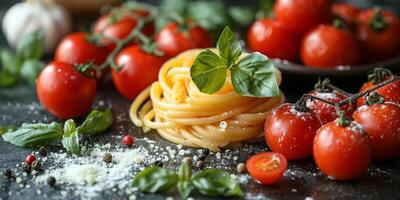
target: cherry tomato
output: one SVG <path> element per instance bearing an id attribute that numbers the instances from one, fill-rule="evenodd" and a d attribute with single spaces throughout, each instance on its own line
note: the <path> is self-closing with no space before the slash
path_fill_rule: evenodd
<path id="1" fill-rule="evenodd" d="M 258 181 L 262 184 L 273 184 L 279 181 L 283 176 L 287 168 L 287 161 L 285 157 L 281 154 L 273 152 L 263 152 L 252 156 L 248 159 L 246 163 L 246 167 L 249 173 L 254 179 Z"/>
<path id="2" fill-rule="evenodd" d="M 178 25 L 175 23 L 171 23 L 166 26 L 160 30 L 160 32 L 156 35 L 155 39 L 158 46 L 160 50 L 164 52 L 167 57 L 173 57 L 186 50 L 196 48 L 207 48 L 212 46 L 212 41 L 208 33 L 204 29 L 199 26 L 195 25 L 188 21 L 188 30 L 185 32 L 180 30 Z"/>
<path id="3" fill-rule="evenodd" d="M 321 25 L 309 32 L 303 39 L 301 46 L 300 52 L 301 58 L 305 65 L 312 67 L 334 67 L 340 65 L 350 65 L 357 64 L 360 59 L 360 51 L 359 44 L 355 37 L 348 31 L 340 29 L 336 27 L 328 25 Z"/>
<path id="4" fill-rule="evenodd" d="M 247 39 L 249 47 L 252 51 L 258 51 L 266 55 L 271 58 L 278 58 L 287 60 L 292 61 L 296 61 L 298 57 L 300 45 L 300 39 L 295 35 L 287 31 L 278 21 L 274 20 L 267 19 L 263 19 L 255 22 L 250 28 L 247 35 Z"/>
<path id="5" fill-rule="evenodd" d="M 81 73 L 77 71 L 73 65 L 61 62 L 53 61 L 46 66 L 41 72 L 37 80 L 36 88 L 39 99 L 43 106 L 52 114 L 62 119 L 67 119 L 76 117 L 84 113 L 89 110 L 96 96 L 96 80 L 85 76 Z"/>
<path id="6" fill-rule="evenodd" d="M 379 159 L 386 159 L 395 158 L 400 156 L 400 106 L 396 104 L 392 103 L 385 103 L 381 104 L 377 104 L 369 105 L 365 105 L 358 108 L 354 114 L 353 117 L 355 121 L 363 126 L 365 130 L 371 138 L 372 146 L 372 153 L 374 158 Z"/>
<path id="7" fill-rule="evenodd" d="M 384 11 L 382 12 L 384 23 L 386 23 L 385 27 L 381 28 L 373 25 L 372 21 L 373 21 L 377 13 L 374 9 L 370 9 L 360 13 L 358 17 L 360 23 L 358 27 L 358 37 L 362 43 L 363 57 L 363 62 L 370 62 L 379 61 L 391 58 L 399 54 L 400 52 L 400 19 L 392 13 L 388 11 Z"/>
<path id="8" fill-rule="evenodd" d="M 330 0 L 306 0 L 308 1 L 300 0 L 277 0 L 274 7 L 274 12 L 278 21 L 282 23 L 283 26 L 294 33 L 298 33 L 302 35 L 311 29 L 320 24 L 328 22 L 331 18 L 331 4 Z"/>
<path id="9" fill-rule="evenodd" d="M 307 103 L 307 107 L 311 109 L 320 117 L 322 124 L 326 124 L 327 123 L 335 120 L 338 116 L 337 117 L 335 106 L 328 104 L 318 100 L 308 100 Z M 309 95 L 321 98 L 322 99 L 329 101 L 333 103 L 337 103 L 347 98 L 348 96 L 339 92 L 335 90 L 329 91 L 318 91 L 318 89 L 310 92 L 309 91 Z M 351 106 L 347 104 L 342 106 L 341 105 L 341 110 L 344 111 L 346 116 L 351 116 L 353 113 L 355 109 L 355 104 L 350 107 Z"/>
<path id="10" fill-rule="evenodd" d="M 27 156 L 25 160 L 25 163 L 29 165 L 31 165 L 36 159 L 36 158 L 34 154 L 31 154 Z"/>
<path id="11" fill-rule="evenodd" d="M 136 10 L 130 13 L 126 11 L 120 11 L 125 13 L 120 16 L 115 20 L 113 15 L 109 13 L 100 17 L 94 24 L 94 33 L 101 33 L 106 36 L 111 37 L 118 39 L 125 39 L 136 26 L 137 24 L 137 20 L 134 16 L 143 17 L 147 17 L 150 13 L 146 10 Z M 142 28 L 142 33 L 146 35 L 152 35 L 154 32 L 154 23 L 149 23 Z M 110 41 L 104 40 L 104 44 L 110 44 Z M 110 45 L 111 49 L 115 48 L 115 45 Z"/>
<path id="12" fill-rule="evenodd" d="M 376 92 L 384 97 L 386 101 L 391 102 L 398 104 L 400 104 L 400 80 L 399 80 L 384 86 L 374 91 Z M 360 90 L 360 92 L 364 92 L 374 87 L 377 83 L 376 84 L 372 81 L 367 81 L 369 82 L 364 83 Z M 362 97 L 357 99 L 357 106 L 359 107 L 365 104 L 365 99 Z"/>
<path id="13" fill-rule="evenodd" d="M 144 52 L 139 46 L 134 45 L 126 48 L 121 51 L 116 57 L 115 61 L 118 66 L 124 66 L 119 72 L 112 68 L 112 78 L 113 82 L 117 89 L 122 95 L 131 100 L 134 100 L 137 95 L 143 90 L 149 86 L 155 81 L 157 80 L 159 70 L 166 59 L 149 53 Z"/>
<path id="14" fill-rule="evenodd" d="M 319 117 L 312 111 L 307 112 L 297 111 L 293 104 L 284 104 L 273 110 L 271 114 L 267 118 L 265 125 L 265 135 L 266 141 L 271 150 L 283 154 L 288 160 L 306 158 L 312 153 L 312 146 L 314 137 L 317 130 L 321 127 L 321 123 Z"/>
<path id="15" fill-rule="evenodd" d="M 331 8 L 331 12 L 336 16 L 339 17 L 349 24 L 353 24 L 357 19 L 357 17 L 360 11 L 360 9 L 351 4 L 340 2 L 342 3 L 337 3 L 333 4 Z"/>
<path id="16" fill-rule="evenodd" d="M 347 180 L 355 178 L 367 170 L 371 160 L 371 142 L 369 136 L 359 124 L 353 122 L 348 126 L 339 126 L 336 121 L 334 121 L 324 125 L 318 130 L 314 140 L 313 151 L 315 161 L 320 170 L 330 178 L 336 180 Z"/>

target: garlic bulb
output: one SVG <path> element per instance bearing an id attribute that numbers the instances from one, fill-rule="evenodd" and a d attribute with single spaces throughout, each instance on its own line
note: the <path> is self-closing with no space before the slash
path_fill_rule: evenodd
<path id="1" fill-rule="evenodd" d="M 5 14 L 2 25 L 5 36 L 10 46 L 15 48 L 20 40 L 24 37 L 38 30 L 44 31 L 45 36 L 45 43 L 44 45 L 46 53 L 51 53 L 55 48 L 58 43 L 65 35 L 71 31 L 72 26 L 69 14 L 64 8 L 60 6 L 45 0 L 32 0 L 30 1 L 18 3 L 12 6 Z"/>

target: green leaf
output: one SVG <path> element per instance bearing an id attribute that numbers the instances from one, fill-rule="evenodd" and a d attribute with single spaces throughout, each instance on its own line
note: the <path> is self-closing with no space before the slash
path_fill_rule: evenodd
<path id="1" fill-rule="evenodd" d="M 177 185 L 178 179 L 179 179 L 177 174 L 173 171 L 165 168 L 155 167 L 150 167 L 143 170 L 143 171 L 136 175 L 132 182 L 133 186 L 137 187 L 140 191 L 145 192 L 153 193 L 166 191 Z"/>
<path id="2" fill-rule="evenodd" d="M 62 143 L 64 147 L 67 151 L 73 154 L 79 155 L 80 153 L 79 138 L 79 134 L 77 130 L 76 131 L 76 126 L 74 120 L 70 119 L 66 121 L 64 125 L 64 133 L 62 141 Z"/>
<path id="3" fill-rule="evenodd" d="M 34 86 L 36 82 L 36 80 L 40 72 L 44 65 L 44 64 L 42 61 L 38 60 L 27 60 L 22 64 L 21 71 L 21 76 L 24 80 L 28 82 L 29 85 Z"/>
<path id="4" fill-rule="evenodd" d="M 241 26 L 247 26 L 251 24 L 254 20 L 255 13 L 253 9 L 249 7 L 239 6 L 228 7 L 228 13 L 235 23 Z"/>
<path id="5" fill-rule="evenodd" d="M 220 53 L 221 57 L 225 59 L 228 67 L 230 69 L 236 62 L 239 57 L 242 53 L 242 50 L 239 42 L 235 33 L 227 26 L 226 26 L 219 38 L 217 43 L 217 47 Z"/>
<path id="6" fill-rule="evenodd" d="M 201 92 L 211 94 L 217 91 L 224 85 L 226 77 L 226 64 L 223 59 L 214 53 L 210 49 L 200 53 L 194 62 L 190 70 L 192 80 L 194 82 Z"/>
<path id="7" fill-rule="evenodd" d="M 13 127 L 0 127 L 0 136 L 8 132 L 11 132 L 15 130 L 17 128 Z"/>
<path id="8" fill-rule="evenodd" d="M 42 57 L 44 49 L 44 33 L 41 31 L 36 31 L 28 35 L 21 40 L 17 45 L 17 51 L 18 57 L 22 59 L 22 60 L 31 59 L 39 59 Z"/>
<path id="9" fill-rule="evenodd" d="M 214 196 L 243 196 L 243 193 L 239 185 L 234 178 L 231 177 L 230 173 L 223 170 L 217 169 L 206 169 L 196 174 L 193 178 L 192 182 L 195 188 L 202 194 Z"/>
<path id="10" fill-rule="evenodd" d="M 163 0 L 162 2 L 161 0 L 160 8 L 164 11 L 170 13 L 174 13 L 182 15 L 186 14 L 187 2 L 186 0 Z"/>
<path id="11" fill-rule="evenodd" d="M 178 191 L 180 194 L 182 199 L 186 199 L 190 194 L 193 189 L 193 185 L 191 183 L 191 176 L 192 176 L 190 167 L 186 162 L 182 163 L 178 171 L 179 180 L 177 184 Z"/>
<path id="12" fill-rule="evenodd" d="M 268 97 L 279 96 L 280 92 L 276 79 L 276 72 L 274 67 L 271 61 L 265 56 L 259 53 L 252 53 L 245 57 L 231 69 L 232 82 L 235 89 L 239 94 L 243 96 L 260 97 Z"/>
<path id="13" fill-rule="evenodd" d="M 97 134 L 101 133 L 107 129 L 111 126 L 114 120 L 113 119 L 113 115 L 111 111 L 112 110 L 108 108 L 104 111 L 94 110 L 87 116 L 85 120 L 81 126 L 77 128 L 77 131 L 81 134 Z"/>
<path id="14" fill-rule="evenodd" d="M 32 124 L 24 123 L 18 128 L 13 131 L 9 131 L 3 134 L 2 136 L 5 141 L 20 147 L 38 147 L 43 146 L 49 144 L 54 141 L 59 139 L 62 137 L 63 133 L 61 126 L 58 123 L 54 122 L 53 123 L 47 124 L 42 123 Z"/>
<path id="15" fill-rule="evenodd" d="M 18 80 L 18 77 L 15 75 L 8 73 L 10 72 L 4 71 L 0 71 L 0 87 L 10 87 L 16 84 Z"/>
<path id="16" fill-rule="evenodd" d="M 14 55 L 14 53 L 7 49 L 1 49 L 0 52 L 0 59 L 3 67 L 2 69 L 3 71 L 7 71 L 8 73 L 13 75 L 18 76 L 20 69 L 20 63 L 18 57 Z"/>
<path id="17" fill-rule="evenodd" d="M 261 10 L 258 13 L 257 11 L 256 17 L 257 19 L 266 18 L 272 18 L 274 14 L 273 13 L 273 9 L 275 1 L 273 0 L 259 0 L 259 2 Z"/>
<path id="18" fill-rule="evenodd" d="M 230 20 L 225 6 L 222 1 L 195 1 L 189 3 L 188 10 L 188 17 L 192 19 L 202 27 L 209 31 L 219 31 L 223 29 L 223 27 L 230 24 Z"/>

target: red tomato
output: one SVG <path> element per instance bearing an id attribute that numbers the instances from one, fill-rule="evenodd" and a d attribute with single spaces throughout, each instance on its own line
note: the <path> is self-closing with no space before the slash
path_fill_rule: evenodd
<path id="1" fill-rule="evenodd" d="M 296 111 L 294 104 L 284 104 L 273 110 L 271 114 L 267 118 L 265 125 L 265 135 L 266 141 L 271 150 L 283 154 L 288 160 L 306 158 L 312 153 L 312 146 L 314 137 L 317 130 L 322 126 L 319 118 L 313 111 L 306 112 Z"/>
<path id="2" fill-rule="evenodd" d="M 139 46 L 131 46 L 122 50 L 116 57 L 115 61 L 118 66 L 124 66 L 119 72 L 112 68 L 112 78 L 113 82 L 117 89 L 122 95 L 131 100 L 134 100 L 137 95 L 143 90 L 149 86 L 155 81 L 157 80 L 159 70 L 166 59 L 149 53 L 144 52 Z"/>
<path id="3" fill-rule="evenodd" d="M 125 39 L 136 26 L 137 24 L 137 20 L 135 17 L 135 15 L 139 17 L 147 17 L 150 13 L 145 10 L 137 10 L 132 13 L 127 13 L 127 11 L 120 11 L 125 12 L 122 16 L 113 23 L 112 24 L 113 18 L 112 14 L 107 14 L 102 16 L 95 22 L 94 27 L 94 33 L 101 33 L 106 36 L 115 38 L 120 39 Z M 152 35 L 154 32 L 154 24 L 149 22 L 142 30 L 143 34 L 148 35 Z M 107 40 L 103 43 L 108 44 L 111 43 Z M 110 47 L 115 49 L 115 45 L 111 45 Z"/>
<path id="4" fill-rule="evenodd" d="M 331 105 L 328 104 L 318 100 L 308 100 L 307 103 L 307 107 L 311 109 L 320 117 L 322 124 L 326 124 L 327 123 L 335 120 L 338 116 L 337 117 L 335 106 Z M 318 91 L 318 89 L 310 92 L 309 91 L 309 95 L 321 98 L 322 99 L 329 101 L 333 103 L 337 103 L 347 98 L 347 95 L 341 93 L 335 90 L 328 92 L 330 91 Z M 351 116 L 353 113 L 355 109 L 355 105 L 354 104 L 351 108 L 349 104 L 341 106 L 341 110 L 344 111 L 346 116 Z"/>
<path id="5" fill-rule="evenodd" d="M 101 64 L 106 60 L 108 55 L 111 51 L 106 47 L 97 45 L 90 42 L 87 37 L 86 33 L 82 32 L 77 32 L 68 35 L 60 42 L 55 52 L 55 61 L 67 63 L 75 65 L 76 64 L 83 64 L 92 61 L 97 65 Z"/>
<path id="6" fill-rule="evenodd" d="M 258 51 L 266 55 L 271 58 L 278 58 L 287 60 L 292 61 L 296 61 L 298 57 L 300 45 L 300 41 L 298 37 L 284 29 L 284 28 L 278 21 L 274 20 L 267 19 L 263 19 L 255 22 L 250 28 L 247 35 L 247 39 L 249 47 L 252 51 Z"/>
<path id="7" fill-rule="evenodd" d="M 353 116 L 355 121 L 363 126 L 365 130 L 371 138 L 372 146 L 372 153 L 375 159 L 386 159 L 395 158 L 400 156 L 400 106 L 396 104 L 392 103 L 385 103 L 381 104 L 366 105 L 362 106 L 357 109 Z"/>
<path id="8" fill-rule="evenodd" d="M 333 26 L 327 25 L 321 25 L 311 31 L 304 37 L 301 45 L 300 54 L 301 58 L 305 65 L 312 67 L 334 67 L 340 65 L 349 65 L 358 64 L 360 57 L 360 50 L 358 41 L 353 36 L 349 31 L 339 29 Z"/>
<path id="9" fill-rule="evenodd" d="M 328 22 L 331 18 L 331 4 L 330 0 L 277 0 L 274 7 L 274 12 L 279 22 L 281 22 L 284 27 L 295 33 L 298 33 L 302 35 L 311 29 L 320 24 Z"/>
<path id="10" fill-rule="evenodd" d="M 75 69 L 73 65 L 61 62 L 53 61 L 46 66 L 41 72 L 37 80 L 36 89 L 40 101 L 47 111 L 60 118 L 63 119 L 73 118 L 83 114 L 89 110 L 96 96 L 96 79 L 86 77 Z"/>
<path id="11" fill-rule="evenodd" d="M 285 157 L 281 154 L 272 152 L 263 152 L 252 156 L 248 159 L 246 163 L 246 167 L 249 173 L 254 179 L 258 181 L 262 184 L 273 184 L 279 181 L 282 177 L 287 168 L 287 161 Z"/>
<path id="12" fill-rule="evenodd" d="M 376 13 L 373 9 L 369 9 L 360 13 L 358 17 L 360 23 L 358 27 L 358 38 L 361 40 L 363 53 L 363 61 L 370 62 L 379 61 L 394 57 L 400 53 L 400 21 L 398 17 L 394 14 L 388 11 L 383 11 L 382 15 L 386 24 L 386 27 L 382 29 L 375 29 L 371 23 Z"/>
<path id="13" fill-rule="evenodd" d="M 347 180 L 352 179 L 360 175 L 367 170 L 371 160 L 371 141 L 364 129 L 358 123 L 352 122 L 348 127 L 339 126 L 336 121 L 334 121 L 324 125 L 318 130 L 314 140 L 313 151 L 315 161 L 322 172 L 332 179 L 337 180 Z"/>
<path id="14" fill-rule="evenodd" d="M 351 4 L 341 2 L 343 3 L 336 3 L 332 5 L 331 10 L 331 11 L 335 16 L 339 17 L 345 21 L 346 23 L 350 24 L 354 23 L 357 19 L 357 15 L 359 14 L 360 10 L 360 9 Z"/>
<path id="15" fill-rule="evenodd" d="M 400 104 L 400 80 L 387 85 L 380 88 L 374 91 L 376 92 L 384 97 L 386 101 L 395 103 Z M 360 90 L 360 92 L 364 92 L 374 87 L 377 83 L 376 84 L 372 81 L 367 81 L 369 82 L 364 83 Z M 359 107 L 365 104 L 365 99 L 362 97 L 357 99 L 357 106 Z"/>
<path id="16" fill-rule="evenodd" d="M 166 26 L 160 30 L 160 32 L 156 35 L 155 39 L 158 46 L 160 50 L 164 52 L 167 57 L 173 57 L 186 50 L 196 48 L 207 48 L 212 46 L 212 41 L 208 33 L 204 29 L 199 26 L 195 25 L 192 28 L 190 23 L 188 26 L 191 27 L 185 32 L 181 31 L 176 23 L 171 23 Z"/>

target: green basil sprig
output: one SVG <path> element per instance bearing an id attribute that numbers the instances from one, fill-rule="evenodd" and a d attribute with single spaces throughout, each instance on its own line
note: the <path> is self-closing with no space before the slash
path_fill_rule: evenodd
<path id="1" fill-rule="evenodd" d="M 242 54 L 242 50 L 239 42 L 236 36 L 229 27 L 226 27 L 220 36 L 217 43 L 217 48 L 219 51 L 219 55 L 209 50 L 200 53 L 196 59 L 190 71 L 192 80 L 202 93 L 212 94 L 221 89 L 225 82 L 227 70 L 230 70 L 231 74 L 232 82 L 234 88 L 237 93 L 243 96 L 256 97 L 269 97 L 278 96 L 280 93 L 276 78 L 275 69 L 271 61 L 265 56 L 259 53 L 251 53 L 247 55 L 238 62 L 239 58 Z"/>
<path id="2" fill-rule="evenodd" d="M 186 163 L 182 163 L 177 174 L 176 172 L 165 168 L 157 167 L 150 167 L 145 169 L 134 177 L 132 182 L 133 186 L 137 187 L 140 191 L 152 193 L 161 192 L 165 192 L 175 187 L 176 187 L 182 199 L 187 199 L 193 189 L 195 189 L 202 194 L 213 196 L 243 196 L 243 193 L 237 181 L 226 171 L 218 169 L 209 169 L 203 170 L 192 176 L 191 167 Z"/>
<path id="3" fill-rule="evenodd" d="M 74 120 L 70 119 L 66 121 L 64 125 L 64 133 L 62 141 L 62 143 L 65 149 L 69 152 L 73 154 L 79 155 L 80 153 L 79 138 L 79 134 L 77 130 L 76 131 L 76 126 Z"/>
<path id="4" fill-rule="evenodd" d="M 111 126 L 113 124 L 114 118 L 113 120 L 113 115 L 110 108 L 108 108 L 104 111 L 94 110 L 87 116 L 85 120 L 81 126 L 77 128 L 78 132 L 82 134 L 96 134 L 101 133 Z"/>
<path id="5" fill-rule="evenodd" d="M 63 131 L 61 127 L 58 123 L 54 122 L 53 123 L 47 124 L 42 123 L 32 124 L 25 123 L 21 125 L 21 127 L 15 129 L 10 131 L 5 132 L 2 136 L 5 141 L 20 147 L 39 147 L 60 139 L 63 135 Z"/>

